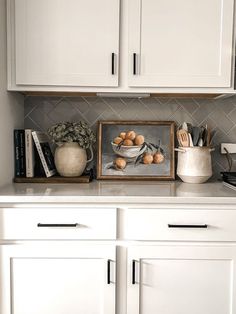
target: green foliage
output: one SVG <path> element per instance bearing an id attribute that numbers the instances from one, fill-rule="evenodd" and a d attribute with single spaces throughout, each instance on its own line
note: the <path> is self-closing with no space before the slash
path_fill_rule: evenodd
<path id="1" fill-rule="evenodd" d="M 96 138 L 94 133 L 91 129 L 86 122 L 81 121 L 73 123 L 69 122 L 64 122 L 54 125 L 48 129 L 48 133 L 49 135 L 55 143 L 76 142 L 83 148 L 86 149 L 88 148 L 96 142 Z"/>

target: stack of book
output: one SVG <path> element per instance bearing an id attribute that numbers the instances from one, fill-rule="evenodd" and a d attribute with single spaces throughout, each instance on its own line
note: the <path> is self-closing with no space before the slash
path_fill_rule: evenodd
<path id="1" fill-rule="evenodd" d="M 14 142 L 15 164 L 15 177 L 25 177 L 29 178 L 38 177 L 50 177 L 56 174 L 56 172 L 53 155 L 48 142 L 48 139 L 45 133 L 28 129 L 18 129 L 14 131 Z"/>

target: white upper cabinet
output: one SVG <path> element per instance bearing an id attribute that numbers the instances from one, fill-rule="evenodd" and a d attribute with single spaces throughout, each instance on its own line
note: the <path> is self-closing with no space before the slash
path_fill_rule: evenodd
<path id="1" fill-rule="evenodd" d="M 119 0 L 46 0 L 11 0 L 12 11 L 14 16 L 15 24 L 14 32 L 15 36 L 13 43 L 15 47 L 15 81 L 16 85 L 78 86 L 118 86 L 118 80 L 119 27 Z"/>
<path id="2" fill-rule="evenodd" d="M 234 0 L 129 0 L 129 86 L 136 87 L 190 87 L 203 88 L 207 87 L 224 88 L 231 86 L 232 56 L 233 38 Z"/>
<path id="3" fill-rule="evenodd" d="M 96 0 L 8 0 L 8 90 L 38 91 L 97 92 L 148 93 L 234 93 L 234 48 L 235 44 L 234 27 L 234 0 Z"/>

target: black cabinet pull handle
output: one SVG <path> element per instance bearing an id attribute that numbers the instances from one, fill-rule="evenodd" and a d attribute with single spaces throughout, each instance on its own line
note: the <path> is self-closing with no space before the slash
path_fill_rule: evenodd
<path id="1" fill-rule="evenodd" d="M 53 227 L 57 228 L 60 227 L 64 227 L 75 228 L 79 226 L 79 224 L 78 223 L 70 224 L 49 224 L 39 223 L 38 222 L 37 227 Z"/>
<path id="2" fill-rule="evenodd" d="M 168 224 L 168 228 L 201 228 L 205 229 L 208 228 L 208 225 L 206 224 L 199 225 L 195 224 L 197 225 L 191 224 L 186 225 L 184 224 Z"/>
<path id="3" fill-rule="evenodd" d="M 111 271 L 111 261 L 112 260 L 108 259 L 107 264 L 107 284 L 111 284 L 111 277 L 110 279 L 111 273 L 110 275 Z"/>
<path id="4" fill-rule="evenodd" d="M 136 53 L 133 53 L 133 75 L 136 75 L 137 74 L 136 71 L 137 55 Z"/>
<path id="5" fill-rule="evenodd" d="M 136 271 L 136 261 L 134 260 L 132 260 L 132 285 L 135 285 L 136 283 L 136 277 L 135 279 L 136 275 L 135 277 Z"/>
<path id="6" fill-rule="evenodd" d="M 112 53 L 112 75 L 115 75 L 115 53 Z"/>

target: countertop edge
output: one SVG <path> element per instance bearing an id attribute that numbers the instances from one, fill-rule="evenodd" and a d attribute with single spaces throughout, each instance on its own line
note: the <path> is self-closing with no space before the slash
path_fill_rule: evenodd
<path id="1" fill-rule="evenodd" d="M 6 206 L 6 204 L 30 204 L 28 203 L 37 204 L 35 203 L 46 204 L 60 203 L 67 204 L 111 204 L 115 205 L 124 204 L 122 205 L 129 204 L 135 205 L 146 204 L 150 205 L 163 204 L 201 204 L 224 205 L 236 205 L 236 197 L 216 197 L 212 196 L 208 197 L 183 197 L 175 196 L 171 197 L 159 196 L 100 196 L 27 196 L 0 196 L 0 207 Z"/>

